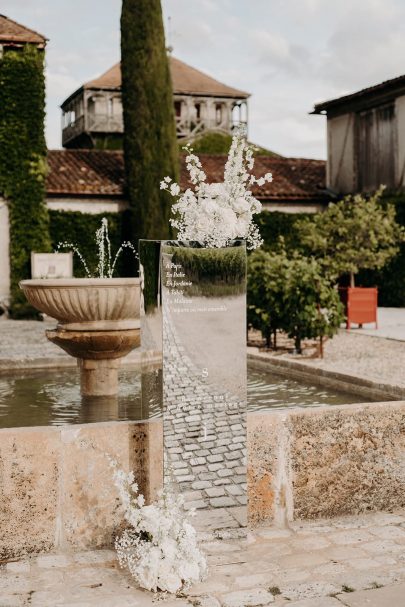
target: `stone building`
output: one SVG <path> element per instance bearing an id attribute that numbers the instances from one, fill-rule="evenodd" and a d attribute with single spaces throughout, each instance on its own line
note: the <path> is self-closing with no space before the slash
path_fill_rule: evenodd
<path id="1" fill-rule="evenodd" d="M 404 75 L 345 96 L 315 105 L 313 114 L 323 114 L 327 116 L 327 187 L 339 194 L 375 191 L 382 183 L 390 190 L 398 190 L 405 187 L 405 75 Z"/>
<path id="2" fill-rule="evenodd" d="M 247 125 L 248 118 L 247 103 L 249 94 L 228 86 L 175 58 L 170 56 L 169 60 L 173 86 L 175 116 L 178 139 L 191 139 L 202 132 L 209 131 L 231 134 L 235 126 L 242 124 Z M 119 62 L 111 68 L 99 77 L 86 83 L 68 97 L 62 104 L 62 145 L 67 148 L 122 148 L 123 114 L 121 96 L 121 68 Z"/>
<path id="3" fill-rule="evenodd" d="M 0 57 L 9 50 L 17 50 L 22 48 L 28 44 L 33 44 L 38 48 L 44 50 L 46 45 L 47 39 L 42 35 L 35 31 L 20 24 L 4 15 L 0 15 Z"/>

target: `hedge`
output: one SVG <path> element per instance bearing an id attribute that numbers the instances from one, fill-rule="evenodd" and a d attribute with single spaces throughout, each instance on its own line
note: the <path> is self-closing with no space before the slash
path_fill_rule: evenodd
<path id="1" fill-rule="evenodd" d="M 272 212 L 264 210 L 257 216 L 256 221 L 264 242 L 263 248 L 266 250 L 277 250 L 280 246 L 280 238 L 283 238 L 286 250 L 294 250 L 299 248 L 299 234 L 296 226 L 297 222 L 307 217 L 312 218 L 313 214 L 303 213 L 293 214 L 278 212 Z"/>
<path id="2" fill-rule="evenodd" d="M 396 307 L 405 307 L 405 243 L 400 244 L 400 251 L 382 270 L 376 271 L 361 271 L 358 276 L 357 284 L 363 286 L 377 286 L 379 290 L 378 302 L 379 306 Z M 405 226 L 405 194 L 385 194 L 382 200 L 394 204 L 396 208 L 396 217 L 397 221 L 400 225 Z"/>

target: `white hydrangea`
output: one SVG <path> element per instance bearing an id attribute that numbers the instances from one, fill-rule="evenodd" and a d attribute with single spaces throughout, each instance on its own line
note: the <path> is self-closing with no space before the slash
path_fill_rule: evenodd
<path id="1" fill-rule="evenodd" d="M 166 176 L 159 186 L 169 191 L 177 200 L 171 209 L 175 217 L 170 220 L 172 226 L 178 230 L 178 239 L 198 241 L 209 247 L 224 247 L 237 238 L 246 239 L 248 249 L 254 249 L 263 244 L 259 232 L 253 221 L 253 216 L 261 211 L 261 204 L 252 194 L 249 188 L 255 183 L 261 186 L 272 180 L 272 174 L 268 173 L 258 179 L 250 173 L 254 168 L 253 147 L 247 143 L 243 132 L 239 130 L 233 138 L 224 173 L 224 182 L 208 184 L 199 159 L 189 145 L 184 148 L 188 153 L 186 157 L 186 164 L 194 190 L 188 189 L 180 195 L 180 187 Z"/>
<path id="2" fill-rule="evenodd" d="M 172 494 L 167 490 L 162 491 L 155 503 L 145 505 L 144 497 L 140 494 L 132 472 L 126 473 L 118 469 L 115 461 L 109 458 L 113 471 L 113 476 L 124 510 L 124 516 L 129 526 L 115 542 L 115 546 L 120 566 L 127 568 L 140 587 L 156 592 L 158 590 L 174 593 L 192 584 L 202 580 L 207 570 L 206 560 L 199 548 L 195 529 L 188 520 L 188 515 L 193 514 L 184 510 L 183 498 Z"/>

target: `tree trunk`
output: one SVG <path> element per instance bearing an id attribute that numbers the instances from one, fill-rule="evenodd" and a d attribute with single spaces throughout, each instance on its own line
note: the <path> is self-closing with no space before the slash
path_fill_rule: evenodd
<path id="1" fill-rule="evenodd" d="M 273 344 L 274 350 L 277 350 L 277 329 L 274 329 L 273 334 Z"/>
<path id="2" fill-rule="evenodd" d="M 353 272 L 350 272 L 350 287 L 353 288 L 355 287 L 355 276 Z"/>
<path id="3" fill-rule="evenodd" d="M 271 348 L 271 329 L 270 327 L 266 327 L 265 334 L 266 344 L 266 348 L 269 349 Z"/>
<path id="4" fill-rule="evenodd" d="M 295 337 L 295 350 L 297 354 L 301 354 L 302 353 L 301 342 L 301 337 L 299 333 L 297 333 Z"/>
<path id="5" fill-rule="evenodd" d="M 160 181 L 167 175 L 178 182 L 178 167 L 179 157 L 175 123 L 171 77 L 165 43 L 161 5 L 160 0 L 123 0 L 121 18 L 121 47 L 122 95 L 124 126 L 124 152 L 127 193 L 131 212 L 131 220 L 127 225 L 127 237 L 137 245 L 139 238 L 152 239 L 165 239 L 171 236 L 169 220 L 172 201 L 169 193 L 159 188 Z"/>

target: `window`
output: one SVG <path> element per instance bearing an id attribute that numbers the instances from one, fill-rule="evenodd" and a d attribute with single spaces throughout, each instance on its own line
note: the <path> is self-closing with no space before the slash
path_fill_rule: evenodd
<path id="1" fill-rule="evenodd" d="M 222 120 L 222 104 L 216 104 L 215 108 L 216 110 L 216 124 L 219 125 L 221 124 Z"/>
<path id="2" fill-rule="evenodd" d="M 181 115 L 182 102 L 180 101 L 175 101 L 174 103 L 175 113 L 176 117 L 180 117 Z"/>
<path id="3" fill-rule="evenodd" d="M 382 184 L 391 188 L 395 187 L 395 158 L 396 128 L 395 109 L 394 105 L 390 104 L 362 112 L 357 115 L 357 139 L 356 143 L 357 153 L 358 190 L 365 192 L 375 190 Z"/>

